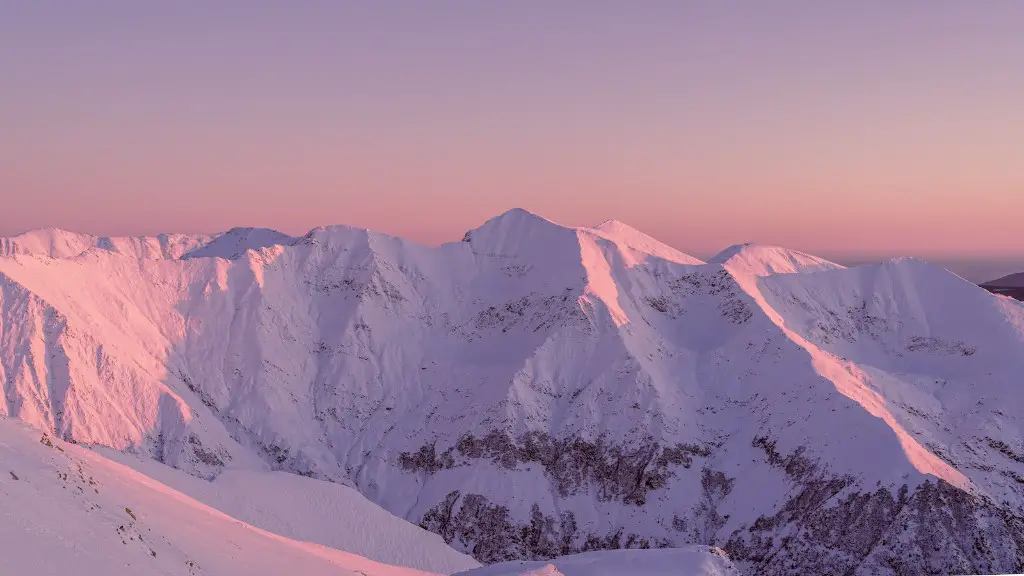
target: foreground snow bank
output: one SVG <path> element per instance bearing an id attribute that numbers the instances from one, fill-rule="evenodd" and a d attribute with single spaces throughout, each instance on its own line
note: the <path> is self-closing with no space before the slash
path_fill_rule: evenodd
<path id="1" fill-rule="evenodd" d="M 0 574 L 101 576 L 110 574 L 207 576 L 237 574 L 253 576 L 275 576 L 288 573 L 315 576 L 429 576 L 427 572 L 388 565 L 320 545 L 288 539 L 234 519 L 152 479 L 80 447 L 52 438 L 0 417 Z"/>
<path id="2" fill-rule="evenodd" d="M 441 537 L 393 515 L 370 501 L 350 487 L 282 472 L 266 472 L 232 469 L 223 471 L 213 482 L 196 478 L 147 458 L 96 447 L 97 452 L 192 498 L 248 524 L 291 539 L 323 545 L 387 564 L 409 567 L 433 573 L 448 574 L 481 566 L 479 562 L 447 546 Z"/>
<path id="3" fill-rule="evenodd" d="M 537 561 L 529 562 L 519 561 L 496 564 L 460 573 L 454 576 L 669 576 L 735 576 L 739 574 L 737 568 L 720 549 L 704 546 L 691 546 L 677 549 L 615 550 L 589 552 L 557 558 L 550 561 Z"/>

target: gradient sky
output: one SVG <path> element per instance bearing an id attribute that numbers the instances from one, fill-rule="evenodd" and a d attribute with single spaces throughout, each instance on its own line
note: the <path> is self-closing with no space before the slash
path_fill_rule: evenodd
<path id="1" fill-rule="evenodd" d="M 295 234 L 325 223 L 353 224 L 432 243 L 450 240 L 509 207 L 520 206 L 565 224 L 584 225 L 615 217 L 697 256 L 743 241 L 777 243 L 826 255 L 912 254 L 958 256 L 1024 254 L 1024 0 L 481 1 L 185 0 L 175 2 L 0 0 L 0 235 L 51 226 L 99 234 L 215 231 L 241 225 L 266 226 Z"/>

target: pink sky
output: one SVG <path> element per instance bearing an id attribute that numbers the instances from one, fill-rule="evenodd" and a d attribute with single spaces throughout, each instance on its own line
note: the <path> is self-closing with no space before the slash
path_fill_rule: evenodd
<path id="1" fill-rule="evenodd" d="M 99 234 L 213 231 L 239 226 L 265 226 L 296 234 L 321 224 L 348 223 L 432 243 L 450 240 L 509 207 L 520 206 L 565 224 L 585 225 L 616 217 L 689 253 L 706 254 L 740 241 L 775 243 L 824 254 L 1024 255 L 1024 2 L 927 0 L 840 2 L 681 2 L 676 0 L 625 2 L 311 2 L 300 9 L 270 1 L 156 4 L 106 0 L 87 3 L 0 1 L 0 235 L 51 226 Z"/>

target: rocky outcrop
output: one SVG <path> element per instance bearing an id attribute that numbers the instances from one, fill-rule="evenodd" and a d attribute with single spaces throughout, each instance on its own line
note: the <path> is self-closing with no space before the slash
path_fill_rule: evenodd
<path id="1" fill-rule="evenodd" d="M 696 458 L 707 458 L 712 454 L 715 445 L 680 443 L 664 446 L 650 438 L 634 448 L 608 440 L 606 436 L 600 436 L 592 442 L 579 437 L 554 438 L 540 431 L 529 432 L 514 439 L 505 432 L 495 430 L 482 437 L 464 434 L 455 446 L 439 453 L 434 443 L 424 445 L 415 453 L 402 452 L 398 459 L 399 467 L 408 472 L 421 472 L 429 475 L 445 469 L 471 465 L 476 461 L 484 460 L 506 470 L 514 470 L 521 465 L 531 463 L 540 464 L 555 493 L 562 498 L 593 489 L 600 501 L 619 501 L 627 505 L 643 506 L 650 492 L 664 488 L 677 467 L 690 468 Z"/>
<path id="2" fill-rule="evenodd" d="M 538 504 L 532 504 L 528 520 L 516 523 L 506 506 L 494 504 L 481 494 L 463 494 L 453 490 L 445 499 L 426 513 L 420 523 L 421 527 L 441 535 L 448 544 L 468 552 L 476 559 L 487 564 L 518 559 L 546 559 L 587 551 L 615 549 L 643 549 L 672 547 L 672 542 L 666 539 L 652 539 L 632 533 L 624 534 L 622 530 L 603 535 L 584 533 L 579 529 L 573 512 L 567 511 L 557 514 L 544 514 Z"/>
<path id="3" fill-rule="evenodd" d="M 482 460 L 511 471 L 526 463 L 541 463 L 550 481 L 555 501 L 567 505 L 561 510 L 546 510 L 534 502 L 527 517 L 519 518 L 506 506 L 493 502 L 483 494 L 452 491 L 423 515 L 419 524 L 485 564 L 516 559 L 541 560 L 592 550 L 675 547 L 691 544 L 721 546 L 746 573 L 770 576 L 803 573 L 830 575 L 888 574 L 895 576 L 1015 572 L 1024 567 L 1024 520 L 1020 515 L 940 480 L 926 480 L 912 489 L 906 485 L 865 490 L 857 477 L 833 474 L 802 447 L 787 455 L 780 454 L 773 438 L 756 436 L 750 444 L 763 454 L 764 462 L 788 478 L 790 496 L 774 511 L 728 533 L 721 533 L 730 518 L 724 513 L 737 480 L 709 467 L 701 468 L 697 502 L 686 515 L 675 514 L 666 528 L 656 533 L 633 533 L 621 529 L 599 535 L 580 529 L 575 515 L 564 499 L 584 491 L 641 508 L 653 506 L 643 497 L 662 487 L 675 466 L 690 468 L 695 458 L 708 458 L 716 447 L 682 444 L 666 448 L 654 442 L 630 450 L 598 440 L 592 443 L 578 439 L 554 439 L 538 432 L 514 439 L 498 431 L 481 438 L 465 435 L 456 446 L 440 452 L 430 443 L 415 453 L 399 456 L 404 470 L 429 475 Z"/>

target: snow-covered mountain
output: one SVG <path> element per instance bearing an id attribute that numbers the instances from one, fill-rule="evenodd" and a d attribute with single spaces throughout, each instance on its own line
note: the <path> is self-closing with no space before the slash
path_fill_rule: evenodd
<path id="1" fill-rule="evenodd" d="M 988 282 L 981 284 L 981 287 L 995 294 L 1015 299 L 1020 301 L 1024 301 L 1024 273 L 1013 274 Z"/>
<path id="2" fill-rule="evenodd" d="M 47 242 L 10 241 L 0 264 L 0 367 L 5 385 L 2 411 L 61 437 L 147 456 L 207 480 L 241 469 L 274 469 L 351 486 L 392 513 L 421 525 L 483 562 L 535 560 L 600 549 L 712 545 L 724 548 L 740 569 L 756 574 L 854 574 L 989 573 L 1024 569 L 1024 444 L 1020 417 L 1024 368 L 1024 304 L 987 292 L 938 267 L 908 258 L 848 269 L 815 257 L 775 247 L 737 246 L 703 263 L 616 221 L 585 229 L 560 226 L 523 210 L 512 210 L 467 233 L 462 241 L 431 248 L 374 232 L 339 226 L 315 229 L 299 239 L 267 231 L 237 231 L 180 242 L 181 251 L 112 250 L 54 231 Z"/>

